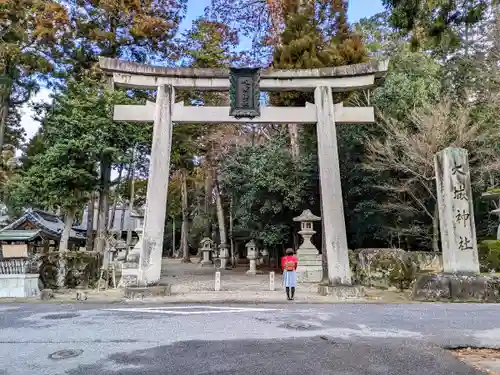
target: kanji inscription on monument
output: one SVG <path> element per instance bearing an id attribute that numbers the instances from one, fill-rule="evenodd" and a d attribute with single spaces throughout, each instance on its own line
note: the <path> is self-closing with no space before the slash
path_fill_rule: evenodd
<path id="1" fill-rule="evenodd" d="M 254 118 L 260 116 L 260 91 L 259 87 L 260 79 L 260 70 L 257 68 L 231 68 L 230 73 L 230 116 L 233 116 L 237 118 Z"/>
<path id="2" fill-rule="evenodd" d="M 447 148 L 435 155 L 435 162 L 437 193 L 437 201 L 439 208 L 439 218 L 443 258 L 443 266 L 444 272 L 450 272 L 454 273 L 465 272 L 479 273 L 479 267 L 475 228 L 468 156 L 468 150 L 457 148 Z"/>

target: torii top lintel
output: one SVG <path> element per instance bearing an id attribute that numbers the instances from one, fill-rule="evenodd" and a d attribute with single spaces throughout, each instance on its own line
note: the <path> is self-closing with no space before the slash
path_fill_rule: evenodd
<path id="1" fill-rule="evenodd" d="M 224 91 L 228 90 L 230 86 L 230 70 L 217 68 L 170 68 L 101 57 L 98 60 L 101 68 L 106 74 L 112 75 L 114 84 L 128 88 L 155 89 L 160 85 L 164 84 L 183 89 L 194 88 L 201 90 Z M 369 63 L 327 68 L 288 70 L 282 70 L 262 69 L 260 76 L 260 91 L 310 91 L 319 86 L 328 86 L 338 92 L 369 88 L 375 86 L 377 80 L 383 78 L 387 72 L 388 66 L 388 61 L 373 61 Z"/>

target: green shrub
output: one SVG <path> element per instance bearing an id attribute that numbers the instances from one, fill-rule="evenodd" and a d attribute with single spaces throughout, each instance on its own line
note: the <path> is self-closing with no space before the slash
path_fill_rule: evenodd
<path id="1" fill-rule="evenodd" d="M 400 290 L 408 289 L 419 271 L 419 267 L 413 260 L 410 256 L 404 256 L 403 259 L 394 259 L 394 262 L 389 269 L 388 279 L 391 286 L 395 286 Z"/>
<path id="2" fill-rule="evenodd" d="M 64 253 L 56 252 L 50 252 L 42 255 L 37 259 L 40 265 L 39 270 L 41 282 L 45 288 L 57 289 L 57 280 L 58 268 L 61 259 L 65 265 L 65 287 L 74 288 L 77 286 L 85 286 L 92 287 L 96 285 L 100 271 L 100 264 L 101 260 L 98 254 L 78 251 L 69 251 Z"/>
<path id="3" fill-rule="evenodd" d="M 361 266 L 361 263 L 359 258 L 359 254 L 354 251 L 350 249 L 348 250 L 350 269 L 351 269 L 352 281 L 353 284 L 359 284 L 363 285 L 365 281 L 366 277 L 366 273 Z"/>
<path id="4" fill-rule="evenodd" d="M 482 272 L 489 272 L 493 270 L 500 273 L 500 240 L 486 240 L 479 242 L 478 247 L 480 270 Z"/>

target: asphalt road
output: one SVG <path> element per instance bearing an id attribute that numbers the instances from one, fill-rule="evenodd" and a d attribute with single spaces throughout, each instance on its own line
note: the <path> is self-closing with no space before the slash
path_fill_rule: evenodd
<path id="1" fill-rule="evenodd" d="M 0 305 L 0 375 L 68 374 L 73 375 L 205 374 L 335 374 L 350 375 L 401 374 L 466 375 L 479 373 L 454 358 L 440 347 L 447 346 L 483 346 L 500 348 L 500 305 L 449 304 L 376 305 L 372 304 L 304 305 L 297 304 L 275 305 L 225 305 L 221 306 L 191 305 L 88 305 L 83 303 L 70 305 L 44 304 Z"/>

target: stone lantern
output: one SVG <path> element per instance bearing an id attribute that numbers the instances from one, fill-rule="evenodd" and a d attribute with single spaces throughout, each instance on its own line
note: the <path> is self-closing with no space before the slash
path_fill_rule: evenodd
<path id="1" fill-rule="evenodd" d="M 296 222 L 300 222 L 301 230 L 297 233 L 302 236 L 303 242 L 299 247 L 297 251 L 298 262 L 297 273 L 297 278 L 299 282 L 320 282 L 322 278 L 322 263 L 321 256 L 316 248 L 311 242 L 311 238 L 316 232 L 313 228 L 313 223 L 322 219 L 315 215 L 308 209 L 303 211 L 301 215 L 292 219 Z"/>
<path id="2" fill-rule="evenodd" d="M 257 251 L 256 246 L 253 240 L 250 240 L 245 246 L 247 250 L 247 258 L 249 261 L 249 270 L 245 273 L 248 275 L 256 275 L 257 273 L 256 265 Z"/>
<path id="3" fill-rule="evenodd" d="M 204 237 L 200 242 L 200 249 L 199 249 L 202 254 L 202 259 L 201 264 L 202 268 L 204 266 L 212 265 L 212 263 L 210 259 L 210 254 L 214 249 L 214 242 L 208 237 Z"/>
<path id="4" fill-rule="evenodd" d="M 118 285 L 120 287 L 126 287 L 130 285 L 137 285 L 141 272 L 139 262 L 140 262 L 141 252 L 143 244 L 144 216 L 144 209 L 130 212 L 130 219 L 129 226 L 136 225 L 135 232 L 137 233 L 138 239 L 133 248 L 126 257 L 126 261 L 122 265 L 121 279 Z"/>

